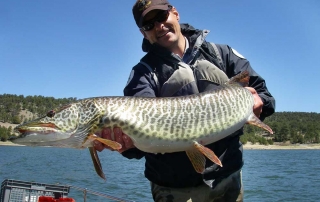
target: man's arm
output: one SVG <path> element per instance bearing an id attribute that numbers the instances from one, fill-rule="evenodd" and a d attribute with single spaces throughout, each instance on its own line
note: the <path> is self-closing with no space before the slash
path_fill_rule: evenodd
<path id="1" fill-rule="evenodd" d="M 225 69 L 227 75 L 230 78 L 244 71 L 248 71 L 250 75 L 249 87 L 254 89 L 247 88 L 253 93 L 255 99 L 255 103 L 254 110 L 255 114 L 258 114 L 261 109 L 260 120 L 264 120 L 265 117 L 269 116 L 274 113 L 275 109 L 275 100 L 268 90 L 266 84 L 265 80 L 257 73 L 255 71 L 251 66 L 248 60 L 241 55 L 237 51 L 226 45 L 217 44 L 218 49 L 221 56 L 224 64 L 226 68 Z M 262 100 L 260 101 L 257 96 Z M 263 102 L 261 107 L 261 101 Z"/>

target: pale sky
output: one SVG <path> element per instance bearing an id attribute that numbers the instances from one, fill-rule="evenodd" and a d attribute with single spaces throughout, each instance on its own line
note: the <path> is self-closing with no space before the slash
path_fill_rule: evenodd
<path id="1" fill-rule="evenodd" d="M 114 1 L 102 0 L 89 1 L 77 0 L 34 0 L 30 1 L 22 0 L 0 0 L 0 94 L 37 95 L 59 98 L 75 97 L 79 99 L 91 97 L 121 95 L 130 73 L 132 67 L 137 64 L 144 54 L 141 49 L 142 36 L 135 24 L 131 10 L 135 0 L 118 0 Z M 295 1 L 289 0 L 227 0 L 223 1 L 213 0 L 170 0 L 171 4 L 176 7 L 180 15 L 180 23 L 188 23 L 197 28 L 211 30 L 206 40 L 219 44 L 227 44 L 235 49 L 249 60 L 253 68 L 266 80 L 269 90 L 276 99 L 276 111 L 313 112 L 320 113 L 320 78 L 320 73 L 317 61 L 320 57 L 320 1 L 316 0 Z"/>

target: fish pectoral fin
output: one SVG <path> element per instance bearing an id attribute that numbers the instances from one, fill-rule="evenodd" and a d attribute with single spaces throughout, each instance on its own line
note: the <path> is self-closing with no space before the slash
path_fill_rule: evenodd
<path id="1" fill-rule="evenodd" d="M 201 173 L 203 173 L 205 169 L 205 164 L 206 160 L 204 155 L 202 153 L 195 149 L 189 149 L 191 150 L 187 150 L 186 153 L 192 164 L 196 172 Z"/>
<path id="2" fill-rule="evenodd" d="M 93 162 L 94 167 L 96 172 L 102 179 L 106 180 L 105 174 L 104 173 L 102 169 L 101 163 L 99 159 L 98 155 L 95 148 L 93 147 L 89 147 L 90 154 Z"/>
<path id="3" fill-rule="evenodd" d="M 110 147 L 111 148 L 115 150 L 120 150 L 122 147 L 122 145 L 115 141 L 114 141 L 107 139 L 106 139 L 92 135 L 89 137 L 100 142 L 105 145 Z"/>
<path id="4" fill-rule="evenodd" d="M 223 167 L 221 162 L 220 160 L 215 154 L 212 150 L 202 145 L 195 141 L 194 142 L 194 147 L 205 156 L 210 160 L 216 164 L 222 167 Z"/>

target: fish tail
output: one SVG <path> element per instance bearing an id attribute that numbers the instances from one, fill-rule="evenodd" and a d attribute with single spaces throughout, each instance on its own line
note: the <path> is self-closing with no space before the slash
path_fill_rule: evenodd
<path id="1" fill-rule="evenodd" d="M 247 123 L 253 125 L 254 125 L 263 129 L 267 131 L 271 134 L 273 134 L 273 132 L 271 128 L 267 125 L 264 123 L 257 117 L 252 113 L 249 117 Z"/>

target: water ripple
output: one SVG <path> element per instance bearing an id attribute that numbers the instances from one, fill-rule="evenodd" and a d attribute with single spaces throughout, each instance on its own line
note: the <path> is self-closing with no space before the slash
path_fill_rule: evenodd
<path id="1" fill-rule="evenodd" d="M 94 170 L 89 153 L 87 149 L 79 150 L 74 149 L 30 147 L 22 147 L 0 146 L 0 179 L 1 183 L 5 179 L 12 179 L 52 184 L 70 185 L 107 194 L 113 196 L 130 200 L 139 201 L 153 201 L 150 192 L 149 182 L 144 177 L 144 160 L 130 160 L 123 157 L 116 152 L 106 151 L 99 153 L 100 159 L 108 181 L 105 181 L 97 176 Z M 309 201 L 318 201 L 320 197 L 319 186 L 320 188 L 320 150 L 244 150 L 245 164 L 243 168 L 243 181 L 245 192 L 245 201 L 288 201 L 292 202 Z M 77 200 L 82 201 L 83 197 L 83 192 L 72 188 L 69 195 Z M 87 201 L 113 201 L 94 195 L 88 194 Z"/>

